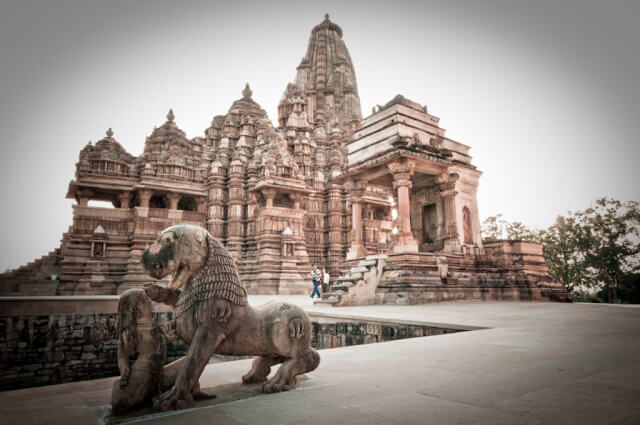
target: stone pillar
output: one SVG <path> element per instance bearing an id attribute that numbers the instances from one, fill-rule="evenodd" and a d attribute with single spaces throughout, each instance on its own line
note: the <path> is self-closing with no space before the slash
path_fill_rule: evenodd
<path id="1" fill-rule="evenodd" d="M 411 233 L 410 214 L 410 205 L 409 190 L 412 185 L 411 181 L 403 179 L 401 180 L 397 180 L 393 182 L 394 189 L 397 189 L 398 207 L 398 212 L 401 224 L 400 233 L 403 234 Z"/>
<path id="2" fill-rule="evenodd" d="M 208 198 L 209 200 L 207 214 L 207 226 L 210 233 L 222 242 L 226 243 L 224 214 L 225 202 L 225 179 L 226 171 L 222 163 L 216 160 L 211 165 L 208 183 Z"/>
<path id="3" fill-rule="evenodd" d="M 245 168 L 243 163 L 240 159 L 236 158 L 232 160 L 228 172 L 229 178 L 228 182 L 227 221 L 227 233 L 226 248 L 237 263 L 240 263 L 242 259 L 242 250 L 245 238 L 244 239 L 245 232 L 244 225 L 243 208 L 245 203 L 245 189 L 244 184 Z"/>
<path id="4" fill-rule="evenodd" d="M 265 197 L 266 203 L 266 208 L 272 208 L 273 206 L 273 201 L 276 195 L 276 190 L 272 188 L 264 188 L 266 189 L 262 189 L 263 196 Z"/>
<path id="5" fill-rule="evenodd" d="M 399 234 L 393 250 L 397 253 L 408 252 L 418 252 L 418 244 L 413 235 L 411 227 L 410 208 L 410 197 L 409 192 L 412 184 L 411 179 L 415 165 L 415 163 L 404 158 L 401 158 L 387 165 L 394 179 L 393 186 L 397 191 L 398 205 L 398 216 L 400 223 Z"/>
<path id="6" fill-rule="evenodd" d="M 294 209 L 299 210 L 301 209 L 303 198 L 302 194 L 301 194 L 297 192 L 291 195 L 294 205 Z"/>
<path id="7" fill-rule="evenodd" d="M 362 200 L 358 198 L 352 198 L 352 229 L 354 232 L 353 241 L 354 239 L 354 245 L 362 245 Z"/>
<path id="8" fill-rule="evenodd" d="M 196 200 L 196 212 L 201 213 L 206 213 L 206 204 L 207 198 L 205 197 L 197 197 Z"/>
<path id="9" fill-rule="evenodd" d="M 78 200 L 78 205 L 82 206 L 86 206 L 88 205 L 88 201 L 93 197 L 93 191 L 89 189 L 81 189 L 76 192 L 77 202 Z"/>
<path id="10" fill-rule="evenodd" d="M 177 210 L 178 208 L 178 204 L 181 198 L 181 194 L 170 192 L 167 196 L 170 202 L 170 210 Z"/>
<path id="11" fill-rule="evenodd" d="M 131 206 L 130 201 L 131 203 L 132 195 L 130 191 L 124 191 L 118 194 L 118 198 L 120 202 L 120 208 L 125 209 L 129 209 Z"/>
<path id="12" fill-rule="evenodd" d="M 366 189 L 367 181 L 359 180 L 354 182 L 348 182 L 344 185 L 349 194 L 351 200 L 352 220 L 352 234 L 351 243 L 346 259 L 349 260 L 366 256 L 367 253 L 363 243 L 362 236 L 363 231 L 362 226 L 362 197 Z"/>
<path id="13" fill-rule="evenodd" d="M 149 208 L 149 203 L 150 199 L 152 196 L 152 191 L 147 189 L 142 189 L 144 190 L 139 190 L 138 194 L 140 199 L 140 207 L 147 208 Z"/>
<path id="14" fill-rule="evenodd" d="M 442 174 L 438 180 L 440 184 L 440 194 L 443 200 L 444 214 L 444 231 L 442 236 L 443 244 L 443 250 L 446 252 L 455 252 L 460 250 L 461 246 L 457 229 L 456 215 L 455 198 L 458 192 L 455 189 L 456 182 L 459 176 L 453 173 L 451 174 Z"/>
<path id="15" fill-rule="evenodd" d="M 343 233 L 345 201 L 344 201 L 342 189 L 339 185 L 334 184 L 330 184 L 328 191 L 328 261 L 329 273 L 336 278 L 340 273 L 340 266 L 344 258 L 344 246 Z"/>

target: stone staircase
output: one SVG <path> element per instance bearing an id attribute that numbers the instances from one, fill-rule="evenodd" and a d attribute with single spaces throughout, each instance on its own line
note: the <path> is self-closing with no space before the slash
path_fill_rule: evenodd
<path id="1" fill-rule="evenodd" d="M 0 295 L 4 296 L 27 295 L 56 295 L 56 291 L 59 281 L 51 281 L 50 276 L 56 274 L 59 279 L 61 268 L 61 252 L 60 248 L 56 248 L 40 258 L 32 261 L 16 269 L 6 271 L 0 275 Z"/>
<path id="2" fill-rule="evenodd" d="M 360 260 L 344 275 L 340 277 L 336 283 L 332 285 L 330 292 L 323 293 L 321 299 L 313 303 L 319 305 L 345 306 L 354 305 L 366 305 L 375 303 L 375 292 L 382 273 L 387 256 L 383 254 L 381 255 L 371 255 Z"/>

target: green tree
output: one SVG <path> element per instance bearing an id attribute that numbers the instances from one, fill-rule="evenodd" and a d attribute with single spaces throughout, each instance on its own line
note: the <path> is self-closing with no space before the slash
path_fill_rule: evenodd
<path id="1" fill-rule="evenodd" d="M 582 247 L 580 223 L 576 217 L 570 211 L 567 217 L 558 216 L 555 223 L 547 229 L 540 231 L 538 241 L 543 244 L 543 252 L 545 260 L 550 270 L 550 274 L 558 281 L 564 284 L 567 289 L 572 293 L 585 287 L 591 286 L 594 282 L 594 275 L 590 270 L 586 261 L 586 254 Z"/>
<path id="2" fill-rule="evenodd" d="M 558 216 L 555 223 L 547 229 L 536 231 L 519 222 L 507 222 L 500 213 L 489 217 L 482 222 L 482 234 L 486 240 L 508 239 L 513 240 L 533 240 L 543 244 L 543 253 L 551 275 L 573 293 L 580 291 L 584 299 L 583 288 L 604 285 L 603 298 L 610 302 L 618 302 L 620 293 L 625 301 L 632 302 L 640 297 L 640 203 L 635 201 L 623 202 L 607 198 L 598 199 L 589 209 L 573 213 L 569 212 L 566 216 Z"/>
<path id="3" fill-rule="evenodd" d="M 594 274 L 595 281 L 602 283 L 605 287 L 608 302 L 618 302 L 618 289 L 629 280 L 628 275 L 639 270 L 638 255 L 640 251 L 640 203 L 633 201 L 623 203 L 619 201 L 607 198 L 603 198 L 596 201 L 593 206 L 576 215 L 580 223 L 578 237 L 579 250 L 584 253 L 585 263 Z"/>
<path id="4" fill-rule="evenodd" d="M 512 240 L 521 240 L 538 241 L 539 237 L 538 233 L 519 221 L 507 223 L 505 230 L 506 232 L 507 239 Z"/>
<path id="5" fill-rule="evenodd" d="M 483 222 L 481 226 L 481 232 L 484 240 L 498 240 L 502 239 L 515 240 L 537 240 L 538 238 L 537 232 L 531 229 L 521 222 L 509 222 L 503 218 L 501 213 L 487 217 Z"/>
<path id="6" fill-rule="evenodd" d="M 481 232 L 483 239 L 489 241 L 503 239 L 505 238 L 507 222 L 500 213 L 499 214 L 487 217 L 481 224 Z"/>

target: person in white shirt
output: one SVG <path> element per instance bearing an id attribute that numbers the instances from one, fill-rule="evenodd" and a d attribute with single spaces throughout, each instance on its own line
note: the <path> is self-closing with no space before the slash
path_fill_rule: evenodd
<path id="1" fill-rule="evenodd" d="M 323 269 L 323 283 L 322 290 L 323 292 L 327 292 L 329 291 L 330 275 L 326 269 L 327 268 Z"/>
<path id="2" fill-rule="evenodd" d="M 310 277 L 312 280 L 314 288 L 311 294 L 311 298 L 313 298 L 316 293 L 319 299 L 321 297 L 318 287 L 318 286 L 322 277 L 321 273 L 318 267 L 317 269 L 315 264 L 313 265 L 312 266 L 312 270 L 310 274 Z"/>

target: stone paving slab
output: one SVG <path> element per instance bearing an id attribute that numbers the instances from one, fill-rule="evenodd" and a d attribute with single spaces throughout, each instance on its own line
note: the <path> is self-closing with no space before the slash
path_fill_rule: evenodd
<path id="1" fill-rule="evenodd" d="M 371 306 L 336 308 L 314 305 L 307 296 L 250 296 L 250 302 L 255 305 L 277 298 L 297 303 L 311 313 L 405 321 L 409 323 L 444 323 L 486 329 L 374 344 L 321 350 L 321 366 L 302 380 L 297 390 L 278 394 L 265 394 L 241 387 L 240 378 L 249 368 L 251 359 L 207 365 L 200 386 L 221 395 L 217 401 L 199 401 L 194 409 L 158 414 L 148 410 L 129 417 L 125 423 L 156 424 L 437 424 L 544 424 L 619 425 L 640 423 L 640 309 L 573 304 L 498 302 L 474 302 L 408 306 Z M 113 378 L 0 393 L 0 424 L 105 424 Z"/>

